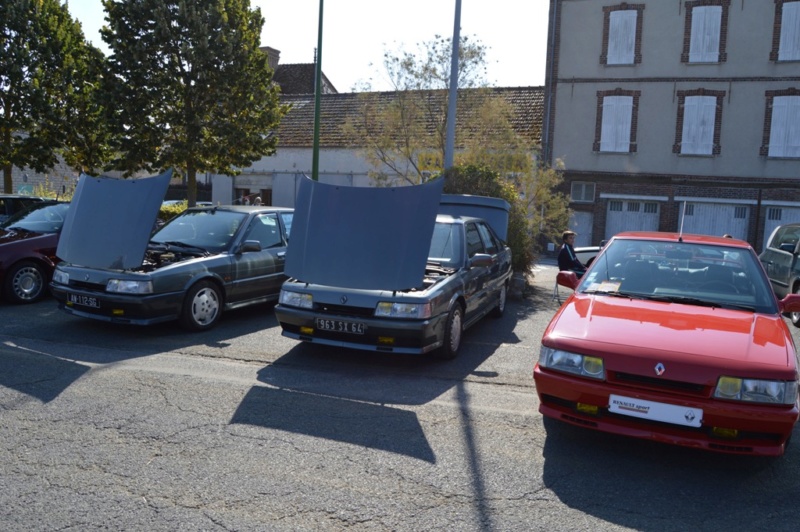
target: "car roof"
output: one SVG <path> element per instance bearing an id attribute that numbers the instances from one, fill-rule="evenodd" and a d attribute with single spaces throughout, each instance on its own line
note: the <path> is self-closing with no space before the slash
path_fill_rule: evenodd
<path id="1" fill-rule="evenodd" d="M 438 214 L 436 217 L 436 221 L 441 223 L 462 224 L 469 222 L 476 221 L 483 221 L 483 219 L 471 216 L 457 216 L 446 214 Z"/>
<path id="2" fill-rule="evenodd" d="M 718 236 L 694 234 L 684 233 L 662 232 L 630 231 L 616 234 L 612 239 L 641 240 L 659 240 L 669 242 L 669 241 L 685 243 L 722 245 L 728 247 L 751 248 L 750 244 L 745 241 L 733 238 Z"/>

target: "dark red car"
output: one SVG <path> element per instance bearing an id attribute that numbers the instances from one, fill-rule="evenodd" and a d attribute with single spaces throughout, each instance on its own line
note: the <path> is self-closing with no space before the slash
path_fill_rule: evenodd
<path id="1" fill-rule="evenodd" d="M 667 233 L 620 233 L 603 248 L 580 282 L 572 272 L 559 272 L 557 283 L 575 290 L 553 317 L 543 336 L 539 358 L 533 373 L 540 403 L 539 411 L 547 417 L 595 430 L 719 452 L 756 455 L 782 455 L 798 418 L 798 372 L 795 346 L 782 313 L 800 311 L 800 295 L 791 294 L 778 301 L 755 252 L 746 242 L 727 238 Z"/>
<path id="2" fill-rule="evenodd" d="M 30 303 L 41 299 L 46 293 L 57 260 L 56 250 L 69 203 L 54 201 L 44 201 L 33 204 L 25 210 L 14 215 L 0 225 L 0 283 L 3 301 L 13 303 Z"/>

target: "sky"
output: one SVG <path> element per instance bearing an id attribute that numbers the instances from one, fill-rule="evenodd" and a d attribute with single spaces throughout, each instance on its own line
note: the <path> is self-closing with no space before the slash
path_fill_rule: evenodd
<path id="1" fill-rule="evenodd" d="M 391 90 L 382 64 L 384 52 L 416 51 L 418 44 L 433 40 L 438 35 L 451 39 L 453 35 L 456 0 L 287 0 L 250 0 L 252 8 L 259 7 L 265 20 L 261 37 L 261 45 L 280 50 L 280 64 L 313 63 L 318 42 L 320 1 L 323 5 L 322 44 L 322 71 L 339 92 L 349 92 L 366 81 L 377 91 Z M 461 0 L 460 36 L 480 40 L 487 48 L 487 80 L 490 86 L 501 87 L 542 86 L 545 78 L 548 0 Z M 87 40 L 107 53 L 107 49 L 98 32 L 105 23 L 101 0 L 68 0 L 69 12 L 81 23 Z"/>

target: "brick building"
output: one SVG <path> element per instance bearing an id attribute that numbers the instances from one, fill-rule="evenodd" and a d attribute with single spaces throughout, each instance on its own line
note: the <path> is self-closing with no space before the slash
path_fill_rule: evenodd
<path id="1" fill-rule="evenodd" d="M 579 233 L 577 245 L 595 244 L 622 230 L 653 230 L 732 235 L 749 241 L 758 250 L 775 226 L 800 219 L 800 0 L 733 1 L 729 0 L 644 0 L 633 3 L 590 0 L 550 0 L 544 125 L 542 135 L 542 156 L 550 165 L 561 159 L 565 166 L 565 192 L 569 193 L 574 214 L 570 226 Z"/>

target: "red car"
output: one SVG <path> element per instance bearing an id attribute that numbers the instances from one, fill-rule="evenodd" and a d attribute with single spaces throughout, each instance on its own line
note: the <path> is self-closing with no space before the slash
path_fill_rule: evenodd
<path id="1" fill-rule="evenodd" d="M 56 253 L 59 238 L 69 203 L 53 201 L 43 201 L 32 205 L 25 210 L 14 215 L 0 224 L 0 285 L 2 289 L 2 300 L 11 303 L 30 303 L 38 300 L 48 293 L 47 288 L 57 262 Z"/>
<path id="2" fill-rule="evenodd" d="M 603 249 L 580 281 L 573 272 L 558 272 L 557 283 L 574 290 L 552 319 L 543 336 L 539 358 L 533 373 L 542 415 L 575 425 L 622 435 L 720 452 L 753 455 L 782 455 L 798 419 L 798 375 L 796 349 L 782 313 L 800 311 L 800 295 L 791 294 L 778 301 L 754 250 L 746 242 L 728 238 L 667 233 L 618 233 Z"/>

